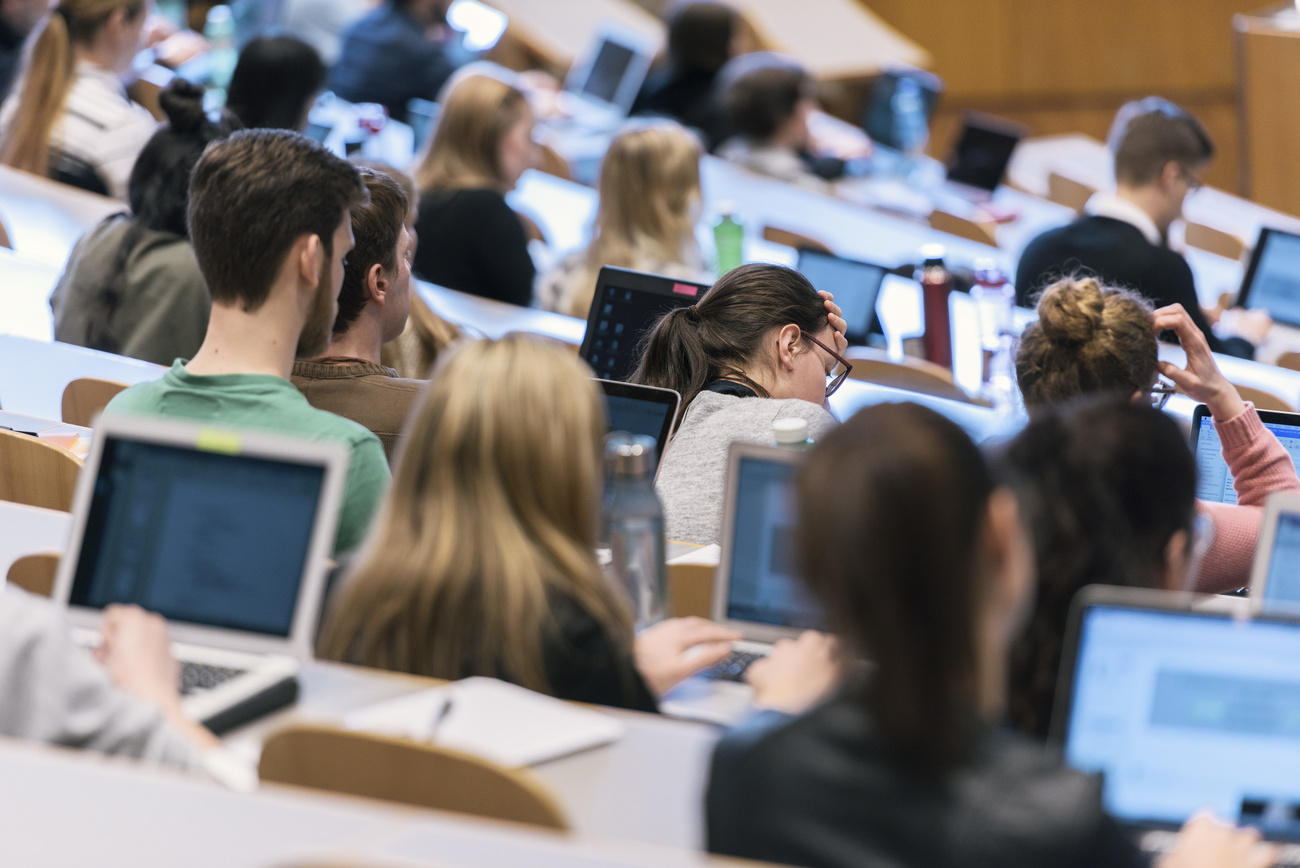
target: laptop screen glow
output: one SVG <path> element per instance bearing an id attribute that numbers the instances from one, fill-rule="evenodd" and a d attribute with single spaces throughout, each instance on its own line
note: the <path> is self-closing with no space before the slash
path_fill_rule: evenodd
<path id="1" fill-rule="evenodd" d="M 846 259 L 810 250 L 803 250 L 799 252 L 798 269 L 816 289 L 832 292 L 847 324 L 846 335 L 850 344 L 865 344 L 875 318 L 877 301 L 886 271 L 880 266 Z"/>
<path id="2" fill-rule="evenodd" d="M 794 464 L 745 456 L 739 460 L 734 531 L 726 613 L 727 619 L 798 628 L 826 629 L 821 613 L 797 579 L 795 546 Z"/>
<path id="3" fill-rule="evenodd" d="M 1179 824 L 1200 809 L 1208 809 L 1224 820 L 1259 827 L 1270 840 L 1300 840 L 1300 667 L 1300 624 L 1242 620 L 1191 613 L 1140 610 L 1096 605 L 1085 612 L 1081 627 L 1065 749 L 1067 762 L 1079 770 L 1104 773 L 1103 799 L 1107 810 L 1122 821 L 1139 825 Z"/>
<path id="4" fill-rule="evenodd" d="M 72 606 L 101 608 L 111 603 L 134 603 L 174 621 L 288 638 L 325 478 L 324 466 L 196 450 L 111 437 L 104 443 L 69 601 Z"/>
<path id="5" fill-rule="evenodd" d="M 609 415 L 609 431 L 621 431 L 648 436 L 655 440 L 657 447 L 667 414 L 672 412 L 674 406 L 655 401 L 645 400 L 632 397 L 610 395 L 606 394 L 605 398 Z"/>
<path id="6" fill-rule="evenodd" d="M 1282 512 L 1278 517 L 1269 559 L 1269 566 L 1263 596 L 1264 607 L 1278 607 L 1290 611 L 1300 611 L 1300 514 L 1292 512 Z"/>
<path id="7" fill-rule="evenodd" d="M 1264 240 L 1265 248 L 1260 252 L 1248 292 L 1248 307 L 1261 308 L 1269 312 L 1274 319 L 1287 323 L 1300 323 L 1300 236 L 1275 231 L 1267 233 Z"/>
<path id="8" fill-rule="evenodd" d="M 1209 415 L 1202 417 L 1197 433 L 1197 443 L 1195 453 L 1197 468 L 1197 498 L 1204 501 L 1236 504 L 1237 498 L 1232 476 L 1223 458 L 1221 441 Z M 1274 433 L 1281 444 L 1291 456 L 1293 462 L 1300 468 L 1300 425 L 1289 425 L 1266 422 L 1264 426 Z"/>
<path id="9" fill-rule="evenodd" d="M 615 104 L 624 78 L 627 74 L 637 53 L 631 48 L 610 39 L 605 39 L 600 44 L 587 76 L 578 92 L 607 103 Z"/>

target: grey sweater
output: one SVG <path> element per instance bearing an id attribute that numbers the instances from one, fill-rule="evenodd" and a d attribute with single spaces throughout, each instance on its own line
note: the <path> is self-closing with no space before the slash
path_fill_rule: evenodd
<path id="1" fill-rule="evenodd" d="M 803 400 L 739 397 L 706 391 L 698 394 L 689 405 L 678 430 L 664 452 L 656 488 L 664 507 L 666 535 L 669 539 L 705 545 L 718 542 L 720 537 L 728 448 L 732 441 L 764 444 L 772 442 L 772 422 L 780 418 L 795 417 L 807 420 L 810 437 L 815 440 L 839 423 L 824 407 Z"/>

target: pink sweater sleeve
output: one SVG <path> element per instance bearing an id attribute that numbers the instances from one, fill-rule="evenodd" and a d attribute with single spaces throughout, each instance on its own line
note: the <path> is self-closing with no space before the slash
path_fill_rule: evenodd
<path id="1" fill-rule="evenodd" d="M 1239 505 L 1199 502 L 1198 508 L 1213 521 L 1214 539 L 1201 565 L 1197 581 L 1198 590 L 1214 593 L 1247 585 L 1263 513 L 1262 506 L 1268 495 L 1276 491 L 1300 488 L 1300 483 L 1290 456 L 1277 439 L 1262 423 L 1253 405 L 1247 403 L 1247 410 L 1230 420 L 1215 423 L 1226 463 L 1233 477 Z"/>

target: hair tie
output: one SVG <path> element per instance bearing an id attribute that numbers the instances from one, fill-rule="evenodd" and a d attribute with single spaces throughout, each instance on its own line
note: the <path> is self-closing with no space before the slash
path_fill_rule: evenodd
<path id="1" fill-rule="evenodd" d="M 692 323 L 697 324 L 702 320 L 696 304 L 693 304 L 684 308 L 685 313 L 687 317 Z"/>

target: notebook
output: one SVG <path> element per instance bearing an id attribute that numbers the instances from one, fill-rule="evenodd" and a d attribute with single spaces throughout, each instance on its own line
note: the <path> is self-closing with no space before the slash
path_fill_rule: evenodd
<path id="1" fill-rule="evenodd" d="M 1191 427 L 1192 447 L 1197 467 L 1197 498 L 1203 501 L 1236 504 L 1237 498 L 1232 476 L 1223 457 L 1221 442 L 1208 409 L 1205 405 L 1198 405 L 1193 412 Z M 1274 411 L 1257 411 L 1265 427 L 1272 432 L 1300 469 L 1300 414 Z"/>
<path id="2" fill-rule="evenodd" d="M 676 308 L 693 304 L 709 289 L 708 285 L 604 265 L 598 275 L 580 354 L 598 378 L 626 381 L 639 361 L 642 338 L 664 314 Z"/>
<path id="3" fill-rule="evenodd" d="M 673 427 L 680 402 L 680 395 L 674 390 L 601 379 L 597 379 L 605 398 L 609 432 L 619 431 L 648 436 L 654 439 L 656 445 L 655 458 L 656 471 Z"/>
<path id="4" fill-rule="evenodd" d="M 1260 531 L 1252 571 L 1249 598 L 1253 612 L 1278 612 L 1300 615 L 1300 494 L 1292 490 L 1273 493 L 1268 499 Z"/>
<path id="5" fill-rule="evenodd" d="M 182 667 L 182 703 L 187 713 L 216 732 L 228 729 L 295 698 L 300 661 L 310 658 L 327 562 L 335 532 L 348 456 L 345 446 L 145 417 L 107 416 L 98 421 L 91 450 L 78 479 L 67 554 L 60 560 L 53 598 L 64 607 L 80 642 L 96 643 L 103 609 L 112 603 L 133 603 L 167 618 L 174 652 Z"/>
<path id="6" fill-rule="evenodd" d="M 1190 609 L 1196 596 L 1098 586 L 1085 589 L 1075 601 L 1067 636 L 1054 722 L 1068 764 L 1082 771 L 1103 773 L 1103 805 L 1112 816 L 1136 833 L 1144 849 L 1163 849 L 1172 836 L 1145 833 L 1174 830 L 1197 811 L 1208 809 L 1225 821 L 1258 827 L 1268 840 L 1300 842 L 1300 667 L 1300 620 L 1277 617 L 1244 620 L 1223 612 Z"/>
<path id="7" fill-rule="evenodd" d="M 835 297 L 835 301 L 841 308 L 847 325 L 846 335 L 849 345 L 860 346 L 867 345 L 870 333 L 883 334 L 877 324 L 876 305 L 885 276 L 890 270 L 884 266 L 845 258 L 809 249 L 799 249 L 797 268 L 818 290 L 831 292 Z"/>
<path id="8" fill-rule="evenodd" d="M 1264 226 L 1258 237 L 1237 298 L 1237 307 L 1258 308 L 1267 311 L 1274 321 L 1300 327 L 1300 235 Z"/>

